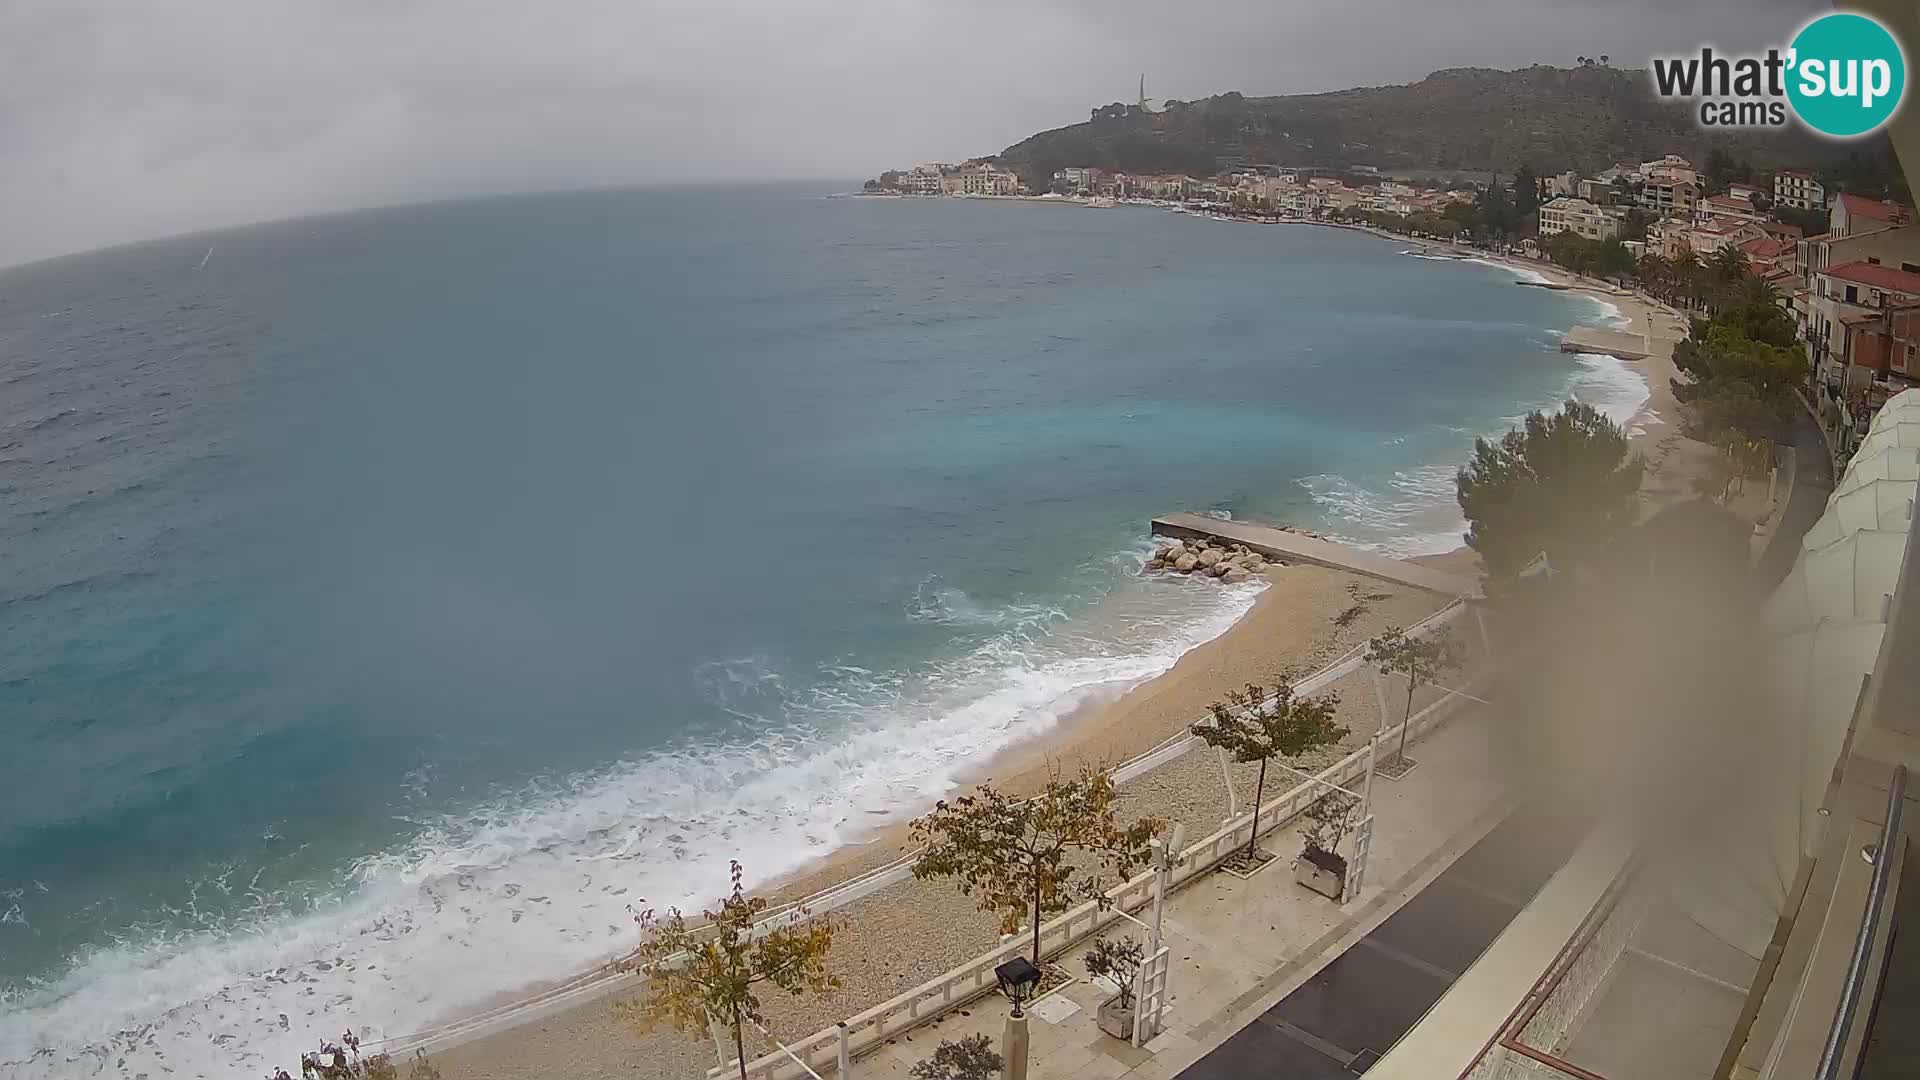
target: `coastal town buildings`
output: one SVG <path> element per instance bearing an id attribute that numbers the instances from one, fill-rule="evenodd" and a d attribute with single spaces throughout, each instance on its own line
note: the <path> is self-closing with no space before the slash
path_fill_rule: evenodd
<path id="1" fill-rule="evenodd" d="M 1827 196 L 1824 185 L 1810 173 L 1800 170 L 1783 170 L 1774 174 L 1774 200 L 1776 204 L 1803 210 L 1826 208 Z"/>
<path id="2" fill-rule="evenodd" d="M 1795 241 L 1790 306 L 1806 350 L 1820 418 L 1843 451 L 1863 436 L 1875 411 L 1892 394 L 1911 384 L 1918 373 L 1909 349 L 1915 332 L 1914 308 L 1920 305 L 1920 224 L 1912 224 L 1912 211 L 1900 204 L 1842 193 L 1830 203 L 1827 232 Z"/>
<path id="3" fill-rule="evenodd" d="M 1546 237 L 1569 231 L 1591 240 L 1604 240 L 1617 238 L 1620 230 L 1620 215 L 1586 200 L 1562 196 L 1541 205 L 1538 210 L 1538 232 Z"/>
<path id="4" fill-rule="evenodd" d="M 1700 189 L 1692 179 L 1651 179 L 1644 183 L 1636 196 L 1636 202 L 1643 208 L 1659 216 L 1692 214 L 1699 197 Z"/>
<path id="5" fill-rule="evenodd" d="M 904 188 L 908 193 L 922 195 L 934 195 L 941 194 L 943 190 L 943 174 L 947 166 L 935 163 L 918 165 L 905 175 Z"/>
<path id="6" fill-rule="evenodd" d="M 942 193 L 950 195 L 997 195 L 1001 196 L 1018 194 L 1021 190 L 1019 178 L 1014 172 L 986 163 L 969 163 L 954 168 L 942 177 Z"/>
<path id="7" fill-rule="evenodd" d="M 1766 213 L 1754 205 L 1749 198 L 1727 194 L 1709 196 L 1698 203 L 1698 214 L 1704 221 L 1726 220 L 1757 223 L 1766 220 Z"/>
<path id="8" fill-rule="evenodd" d="M 1890 228 L 1909 223 L 1912 215 L 1911 209 L 1889 201 L 1871 199 L 1849 193 L 1843 193 L 1833 202 L 1829 220 L 1829 234 L 1837 239 Z"/>
<path id="9" fill-rule="evenodd" d="M 1804 331 L 1815 382 L 1830 400 L 1841 404 L 1849 415 L 1870 414 L 1874 403 L 1867 391 L 1872 382 L 1889 383 L 1888 376 L 1895 372 L 1889 342 L 1897 336 L 1892 322 L 1895 311 L 1903 312 L 1920 303 L 1920 263 L 1914 271 L 1863 259 L 1830 266 L 1814 274 L 1814 287 L 1806 298 Z M 1904 379 L 1908 373 L 1903 350 L 1898 374 Z M 1900 330 L 1910 329 L 1910 318 L 1902 317 Z"/>

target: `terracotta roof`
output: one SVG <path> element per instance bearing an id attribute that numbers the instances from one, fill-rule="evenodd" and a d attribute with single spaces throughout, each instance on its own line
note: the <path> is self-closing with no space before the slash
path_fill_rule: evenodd
<path id="1" fill-rule="evenodd" d="M 1858 215 L 1881 221 L 1894 222 L 1905 221 L 1910 215 L 1909 208 L 1894 203 L 1871 199 L 1855 194 L 1843 193 L 1838 197 L 1850 215 Z"/>
<path id="2" fill-rule="evenodd" d="M 1769 233 L 1797 239 L 1803 236 L 1804 230 L 1798 225 L 1772 221 L 1760 222 L 1762 228 Z"/>
<path id="3" fill-rule="evenodd" d="M 1789 241 L 1768 237 L 1762 237 L 1743 242 L 1739 246 L 1739 250 L 1752 257 L 1763 259 L 1770 259 L 1778 257 L 1792 250 L 1793 244 Z"/>
<path id="4" fill-rule="evenodd" d="M 1889 291 L 1896 291 L 1920 297 L 1920 274 L 1862 261 L 1856 261 L 1829 268 L 1825 272 L 1828 276 Z"/>

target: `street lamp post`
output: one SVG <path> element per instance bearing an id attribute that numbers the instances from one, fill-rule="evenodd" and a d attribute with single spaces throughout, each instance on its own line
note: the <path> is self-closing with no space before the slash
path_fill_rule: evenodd
<path id="1" fill-rule="evenodd" d="M 1017 956 L 995 967 L 996 981 L 1001 992 L 1012 1003 L 1003 1038 L 1003 1053 L 1002 1080 L 1026 1080 L 1029 1054 L 1029 1036 L 1027 1019 L 1021 1008 L 1022 1000 L 1029 1000 L 1041 981 L 1041 970 L 1024 956 Z"/>

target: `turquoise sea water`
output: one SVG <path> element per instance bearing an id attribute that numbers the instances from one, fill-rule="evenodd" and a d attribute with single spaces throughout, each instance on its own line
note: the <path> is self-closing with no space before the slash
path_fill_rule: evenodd
<path id="1" fill-rule="evenodd" d="M 1250 607 L 1253 590 L 1135 578 L 1150 515 L 1185 508 L 1283 520 L 1401 555 L 1458 544 L 1451 474 L 1476 437 L 1573 393 L 1626 417 L 1645 386 L 1614 361 L 1558 353 L 1558 330 L 1609 318 L 1603 304 L 1515 284 L 1513 271 L 1406 256 L 1399 244 L 1333 228 L 1249 226 L 1152 211 L 984 201 L 833 198 L 807 188 L 573 194 L 385 210 L 186 238 L 0 272 L 0 727 L 13 747 L 0 768 L 0 1072 L 90 1076 L 101 1061 L 214 1076 L 259 1072 L 350 1022 L 406 1030 L 477 1000 L 599 960 L 631 940 L 627 905 L 706 898 L 736 855 L 760 881 L 938 797 L 966 762 L 1053 723 L 1081 700 L 1153 677 Z"/>

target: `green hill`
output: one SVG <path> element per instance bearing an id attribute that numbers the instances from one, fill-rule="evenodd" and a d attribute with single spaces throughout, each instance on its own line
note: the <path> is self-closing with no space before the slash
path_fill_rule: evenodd
<path id="1" fill-rule="evenodd" d="M 1722 148 L 1760 170 L 1789 165 L 1838 170 L 1849 156 L 1882 157 L 1885 139 L 1850 145 L 1821 140 L 1796 127 L 1718 134 L 1700 128 L 1689 105 L 1655 99 L 1647 71 L 1599 66 L 1568 68 L 1536 66 L 1511 71 L 1475 68 L 1441 70 L 1414 84 L 1360 88 L 1321 94 L 1263 97 L 1228 93 L 1192 102 L 1172 101 L 1158 114 L 1116 104 L 1096 110 L 1090 121 L 1034 135 L 1004 150 L 999 158 L 1040 189 L 1060 167 L 1089 166 L 1122 171 L 1206 174 L 1248 163 L 1337 167 L 1368 164 L 1384 171 L 1511 172 L 1524 163 L 1544 174 L 1571 168 L 1591 173 L 1618 161 L 1642 161 L 1677 152 L 1703 165 L 1711 149 Z"/>

